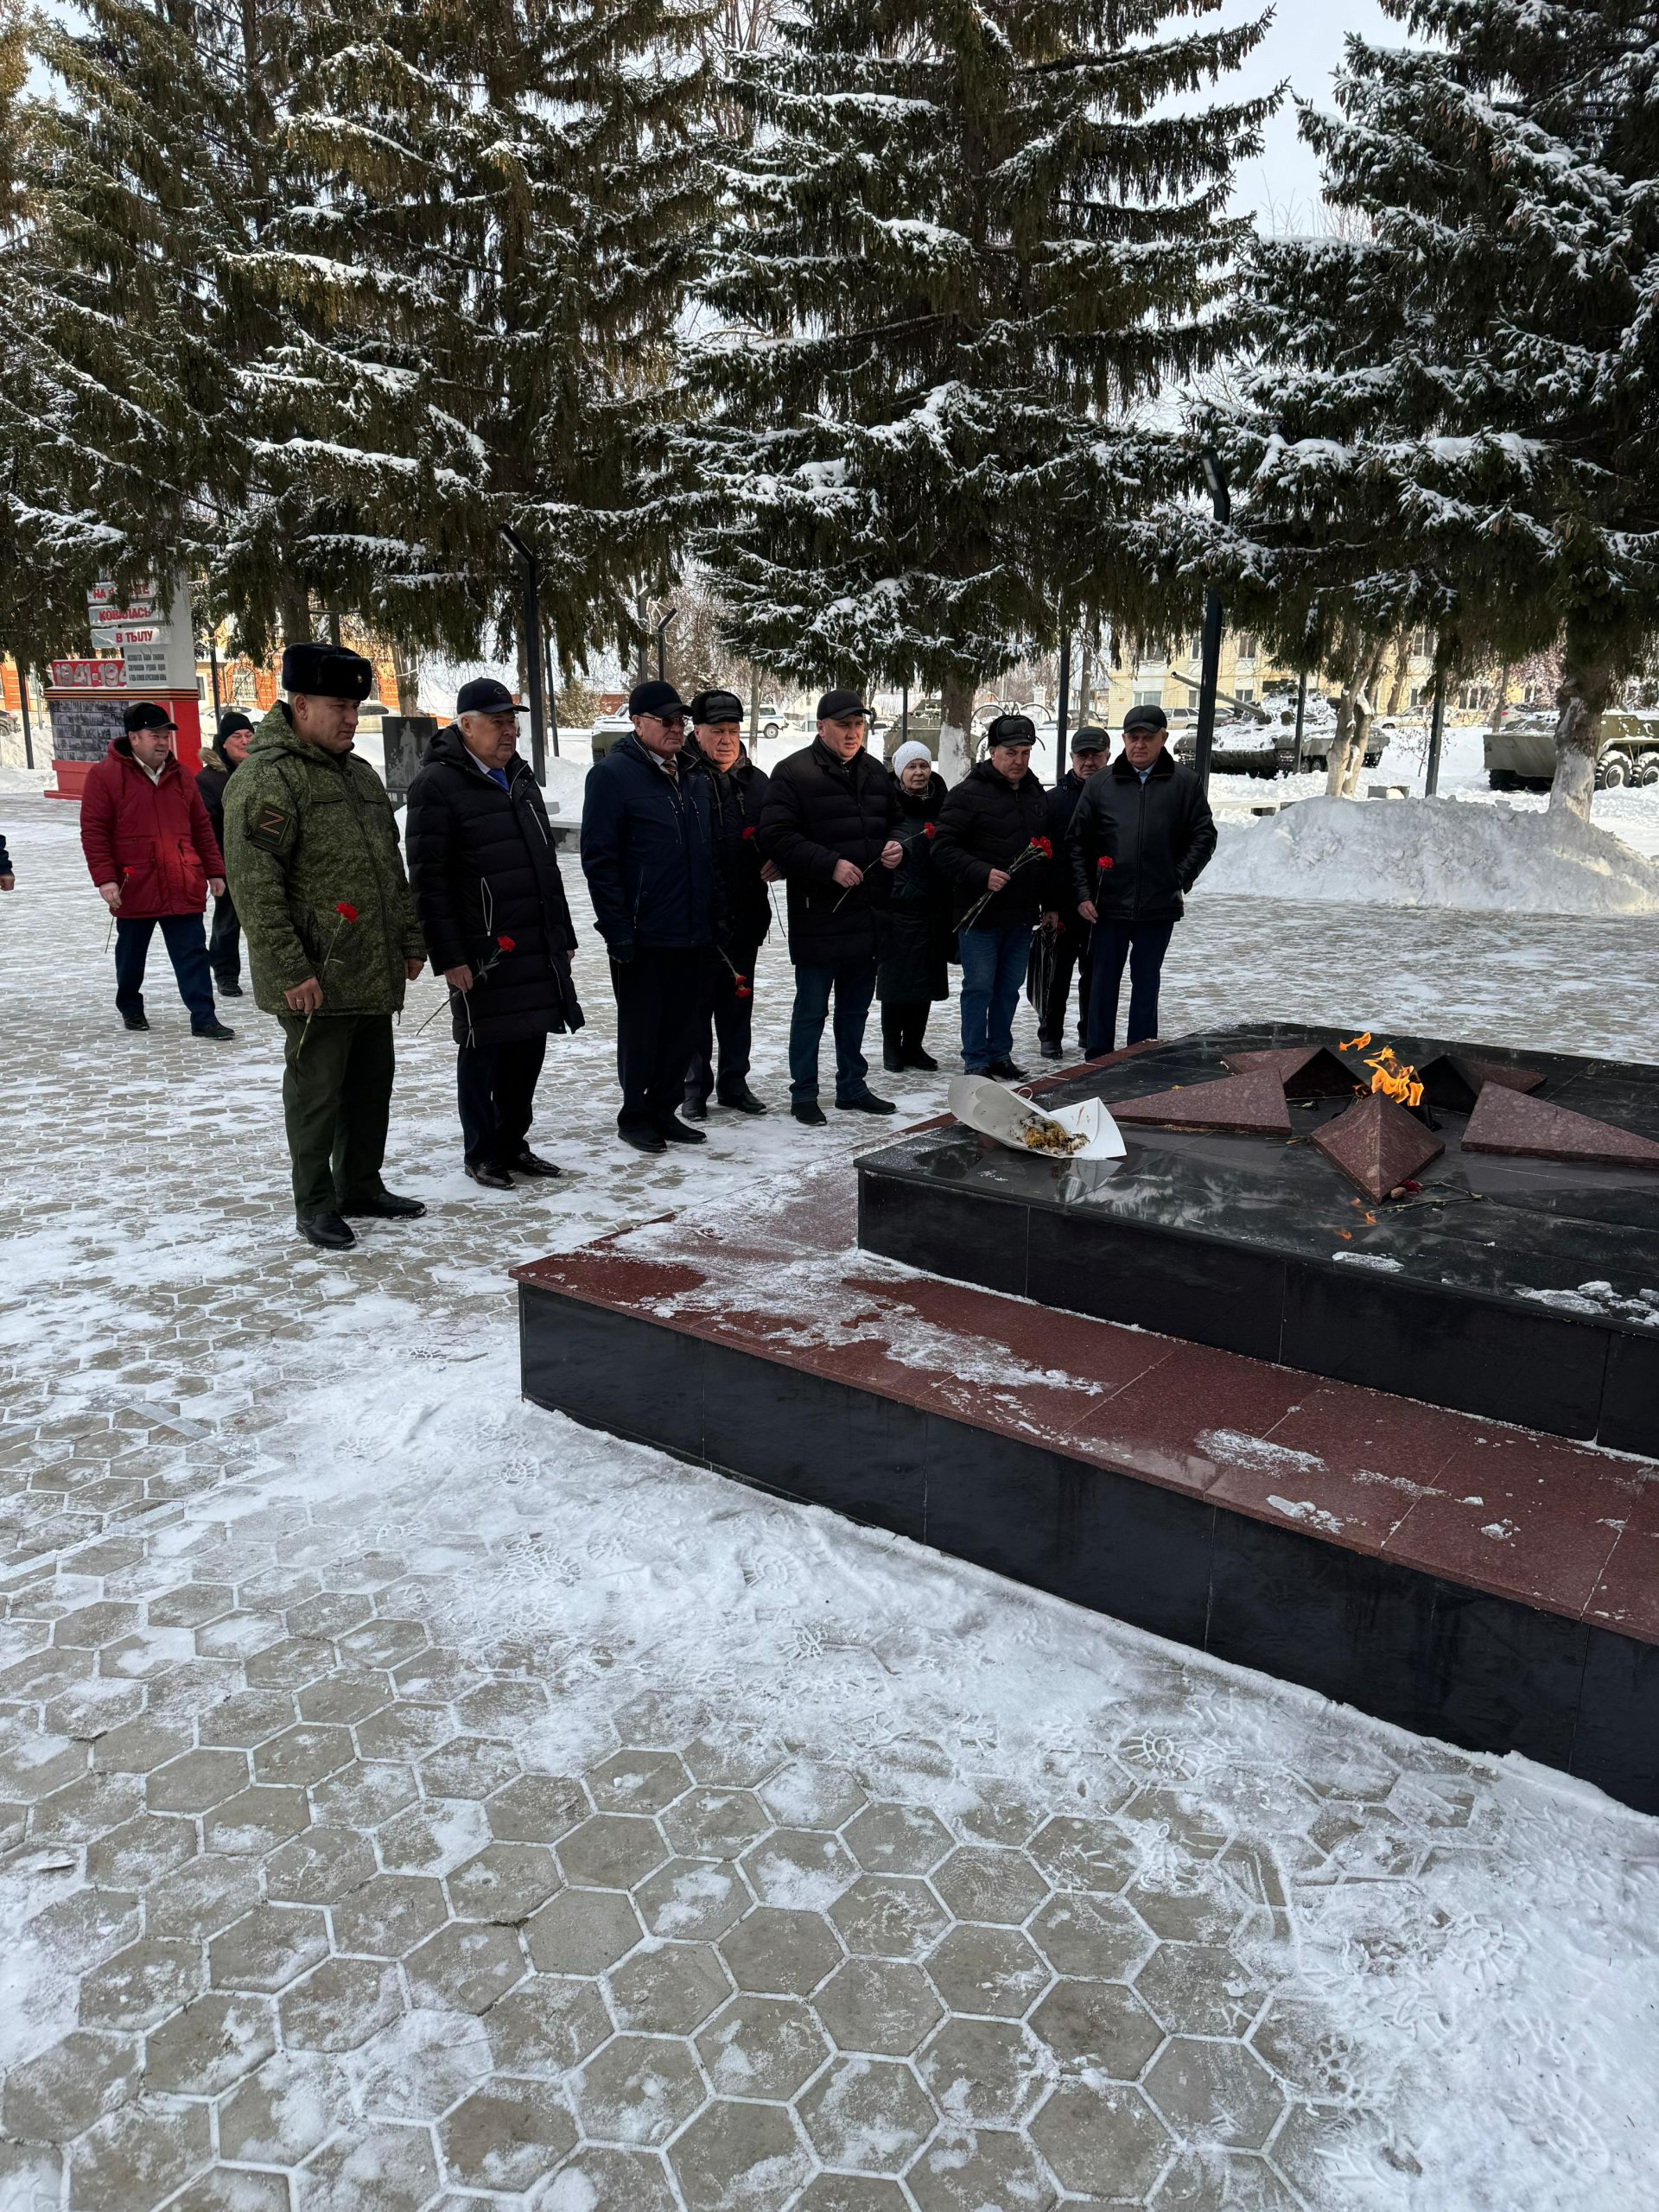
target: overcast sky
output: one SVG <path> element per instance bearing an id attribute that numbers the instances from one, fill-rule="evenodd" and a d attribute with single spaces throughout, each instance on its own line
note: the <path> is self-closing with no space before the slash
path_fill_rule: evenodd
<path id="1" fill-rule="evenodd" d="M 1287 79 L 1294 93 L 1323 107 L 1330 105 L 1331 74 L 1342 59 L 1344 37 L 1352 31 L 1382 44 L 1404 44 L 1403 27 L 1385 16 L 1376 0 L 1278 0 L 1268 34 L 1239 75 L 1236 86 L 1247 95 L 1263 92 Z M 1319 166 L 1297 135 L 1294 108 L 1289 97 L 1268 127 L 1262 158 L 1240 168 L 1237 200 L 1267 224 L 1273 207 L 1300 202 L 1303 211 L 1319 194 Z M 1224 20 L 1236 24 L 1262 12 L 1260 0 L 1224 0 Z"/>

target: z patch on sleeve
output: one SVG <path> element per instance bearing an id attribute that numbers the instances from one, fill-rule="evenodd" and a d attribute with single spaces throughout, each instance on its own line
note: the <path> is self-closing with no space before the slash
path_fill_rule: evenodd
<path id="1" fill-rule="evenodd" d="M 293 817 L 286 810 L 270 803 L 261 803 L 255 808 L 247 832 L 251 842 L 268 851 L 280 852 L 288 842 Z"/>

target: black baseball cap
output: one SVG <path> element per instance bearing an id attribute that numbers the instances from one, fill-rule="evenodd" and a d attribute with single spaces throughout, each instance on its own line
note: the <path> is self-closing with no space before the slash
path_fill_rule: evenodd
<path id="1" fill-rule="evenodd" d="M 987 741 L 989 747 L 1017 746 L 1028 747 L 1034 744 L 1036 734 L 1034 723 L 1029 716 L 1016 713 L 1005 713 L 994 717 L 987 728 Z"/>
<path id="2" fill-rule="evenodd" d="M 1125 715 L 1122 726 L 1125 734 L 1137 729 L 1160 731 L 1167 729 L 1167 718 L 1161 707 L 1154 704 L 1143 704 L 1131 707 Z"/>
<path id="3" fill-rule="evenodd" d="M 232 736 L 240 732 L 251 732 L 254 726 L 250 717 L 240 710 L 232 709 L 220 714 L 217 727 L 217 741 L 221 744 Z"/>
<path id="4" fill-rule="evenodd" d="M 833 690 L 823 694 L 818 701 L 816 718 L 820 721 L 842 721 L 865 716 L 867 713 L 865 703 L 856 691 L 846 690 Z"/>
<path id="5" fill-rule="evenodd" d="M 741 722 L 744 717 L 743 703 L 735 693 L 722 690 L 706 690 L 695 696 L 687 710 L 694 724 L 708 725 L 726 722 Z"/>
<path id="6" fill-rule="evenodd" d="M 371 663 L 362 656 L 331 644 L 312 641 L 292 644 L 284 650 L 282 668 L 282 686 L 289 692 L 360 702 L 367 698 L 372 687 L 373 673 Z"/>
<path id="7" fill-rule="evenodd" d="M 1070 748 L 1072 753 L 1101 753 L 1109 749 L 1111 741 L 1109 734 L 1104 729 L 1094 725 L 1080 726 L 1072 737 Z"/>
<path id="8" fill-rule="evenodd" d="M 630 694 L 627 710 L 630 715 L 639 715 L 663 717 L 685 714 L 684 705 L 674 686 L 661 679 L 652 679 L 635 685 Z"/>
<path id="9" fill-rule="evenodd" d="M 529 711 L 528 707 L 515 702 L 509 689 L 497 678 L 484 677 L 473 679 L 461 686 L 457 693 L 455 715 L 474 712 L 488 714 Z"/>
<path id="10" fill-rule="evenodd" d="M 128 734 L 149 729 L 175 731 L 177 726 L 165 709 L 154 702 L 142 701 L 125 709 L 123 718 L 124 732 Z"/>

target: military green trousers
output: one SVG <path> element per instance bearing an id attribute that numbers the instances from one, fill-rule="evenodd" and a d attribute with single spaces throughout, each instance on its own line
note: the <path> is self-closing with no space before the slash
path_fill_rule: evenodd
<path id="1" fill-rule="evenodd" d="M 312 1020 L 308 1035 L 304 1016 L 282 1016 L 286 1046 L 283 1096 L 296 1215 L 302 1217 L 336 1212 L 340 1207 L 379 1193 L 395 1067 L 391 1014 L 318 1015 Z"/>

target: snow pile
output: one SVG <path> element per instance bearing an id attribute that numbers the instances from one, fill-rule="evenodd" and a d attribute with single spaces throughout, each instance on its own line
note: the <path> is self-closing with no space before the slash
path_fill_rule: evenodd
<path id="1" fill-rule="evenodd" d="M 0 763 L 0 792 L 39 797 L 54 779 L 54 771 L 49 767 L 27 768 L 19 765 Z"/>
<path id="2" fill-rule="evenodd" d="M 1245 826 L 1223 828 L 1217 855 L 1203 879 L 1205 891 L 1391 908 L 1440 907 L 1605 917 L 1659 914 L 1659 867 L 1601 828 L 1560 812 L 1472 805 L 1448 799 L 1366 802 L 1313 798 Z"/>

